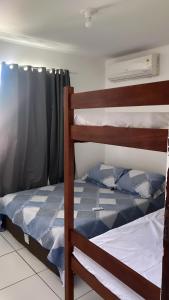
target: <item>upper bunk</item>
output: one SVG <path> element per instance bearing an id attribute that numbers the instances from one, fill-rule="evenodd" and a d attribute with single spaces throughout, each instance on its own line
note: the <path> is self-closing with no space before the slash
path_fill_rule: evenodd
<path id="1" fill-rule="evenodd" d="M 158 82 L 138 85 L 116 88 L 78 93 L 74 93 L 74 89 L 70 87 L 65 87 L 65 96 L 66 100 L 65 107 L 67 104 L 67 99 L 70 98 L 69 108 L 69 112 L 72 113 L 71 120 L 71 127 L 70 131 L 71 137 L 74 142 L 90 142 L 101 143 L 119 146 L 136 148 L 157 151 L 166 152 L 166 135 L 168 135 L 169 113 L 154 113 L 150 114 L 142 113 L 137 113 L 134 119 L 135 125 L 130 123 L 117 121 L 117 117 L 124 117 L 125 113 L 117 115 L 115 121 L 110 121 L 111 114 L 107 122 L 101 121 L 95 125 L 95 122 L 85 122 L 85 118 L 79 118 L 78 115 L 77 110 L 86 109 L 118 107 L 132 107 L 168 105 L 169 103 L 169 81 Z M 136 121 L 136 118 L 143 118 L 143 125 L 139 126 L 141 120 Z M 132 113 L 128 113 L 128 118 L 129 119 Z M 144 117 L 151 119 L 147 122 Z M 73 114 L 76 109 L 76 115 Z M 65 120 L 67 119 L 65 114 Z"/>

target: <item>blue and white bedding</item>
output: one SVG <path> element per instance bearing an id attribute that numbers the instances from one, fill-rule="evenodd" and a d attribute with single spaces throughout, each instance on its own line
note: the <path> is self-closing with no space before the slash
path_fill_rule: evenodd
<path id="1" fill-rule="evenodd" d="M 7 195 L 0 199 L 0 213 L 6 215 L 11 219 L 13 223 L 21 227 L 23 231 L 35 239 L 45 248 L 49 250 L 48 259 L 57 267 L 59 271 L 63 271 L 64 267 L 64 184 L 56 184 L 58 185 L 48 186 Z M 164 193 L 157 198 L 142 198 L 137 195 L 133 195 L 129 193 L 120 191 L 113 191 L 109 189 L 99 187 L 98 185 L 80 180 L 76 180 L 74 185 L 75 199 L 74 212 L 75 226 L 79 232 L 80 232 L 88 238 L 91 238 L 107 231 L 107 230 L 121 226 L 147 214 L 157 210 L 164 206 Z M 92 208 L 100 208 L 100 210 L 96 210 Z"/>

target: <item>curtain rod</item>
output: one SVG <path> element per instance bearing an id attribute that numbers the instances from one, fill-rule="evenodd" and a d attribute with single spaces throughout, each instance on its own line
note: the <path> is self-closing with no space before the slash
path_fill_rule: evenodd
<path id="1" fill-rule="evenodd" d="M 50 67 L 52 68 L 48 67 L 43 67 L 41 66 L 37 67 L 30 65 L 20 65 L 16 63 L 11 63 L 13 62 L 8 63 L 4 61 L 2 61 L 1 63 L 0 61 L 0 65 L 4 63 L 8 65 L 15 66 L 13 65 L 18 65 L 18 66 L 23 68 L 30 67 L 33 69 L 41 69 L 45 68 L 47 71 L 56 70 L 54 71 L 58 70 L 62 70 L 64 71 L 68 70 L 70 74 L 78 74 L 77 72 L 69 70 L 69 69 L 62 68 L 58 68 Z"/>

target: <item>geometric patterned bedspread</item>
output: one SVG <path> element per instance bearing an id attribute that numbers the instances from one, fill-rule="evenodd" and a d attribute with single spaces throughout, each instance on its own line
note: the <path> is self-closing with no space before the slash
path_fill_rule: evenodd
<path id="1" fill-rule="evenodd" d="M 62 183 L 56 185 L 48 186 L 7 195 L 0 199 L 0 213 L 6 215 L 11 219 L 13 223 L 21 227 L 23 231 L 35 239 L 45 248 L 50 250 L 48 258 L 58 269 L 61 273 L 64 269 L 64 189 L 64 184 Z M 103 233 L 110 229 L 118 227 L 163 207 L 164 205 L 164 194 L 155 199 L 152 198 L 146 199 L 127 193 L 116 191 L 112 191 L 81 180 L 75 180 L 74 191 L 75 193 L 74 222 L 76 229 L 88 238 L 90 238 Z M 99 211 L 92 210 L 97 207 L 102 207 L 103 209 Z"/>

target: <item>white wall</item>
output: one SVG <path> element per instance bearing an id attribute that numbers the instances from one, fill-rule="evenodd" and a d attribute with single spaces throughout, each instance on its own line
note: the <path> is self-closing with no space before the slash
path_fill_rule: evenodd
<path id="1" fill-rule="evenodd" d="M 71 70 L 71 84 L 75 87 L 75 91 L 83 91 L 104 88 L 104 81 L 105 77 L 104 72 L 105 68 L 103 59 L 97 58 L 96 59 L 77 55 L 60 53 L 55 51 L 35 48 L 18 45 L 11 43 L 0 41 L 0 62 L 4 61 L 12 63 L 16 63 L 25 65 L 42 66 L 50 68 L 65 68 Z"/>
<path id="2" fill-rule="evenodd" d="M 105 60 L 98 58 L 92 58 L 70 54 L 59 53 L 55 51 L 39 49 L 37 48 L 28 47 L 0 41 L 0 62 L 4 61 L 12 63 L 17 63 L 23 65 L 43 66 L 49 68 L 65 68 L 70 70 L 71 84 L 75 89 L 75 91 L 86 91 L 91 90 L 100 89 L 104 88 L 105 73 Z M 78 176 L 83 175 L 88 167 L 99 161 L 104 159 L 104 145 L 98 145 L 98 146 L 90 144 L 86 145 L 77 145 L 76 150 L 77 168 L 77 172 Z"/>
<path id="3" fill-rule="evenodd" d="M 106 67 L 105 88 L 109 88 L 116 87 L 132 85 L 165 80 L 169 80 L 169 45 L 161 47 L 152 49 L 147 51 L 141 52 L 118 58 L 112 59 L 108 59 L 106 62 Z M 149 54 L 150 53 L 160 53 L 160 75 L 152 78 L 143 78 L 121 82 L 112 82 L 107 79 L 107 72 L 109 67 L 109 63 L 115 62 L 120 60 L 134 58 L 143 55 Z M 128 148 L 116 147 L 105 145 L 105 162 L 110 163 L 121 166 L 128 167 L 143 169 L 147 170 L 160 172 L 165 174 L 166 164 L 166 155 L 161 153 L 157 153 L 150 151 L 130 149 Z M 169 111 L 169 106 L 160 106 L 158 107 L 153 107 L 131 108 L 111 109 L 111 111 L 159 111 L 164 112 Z"/>

